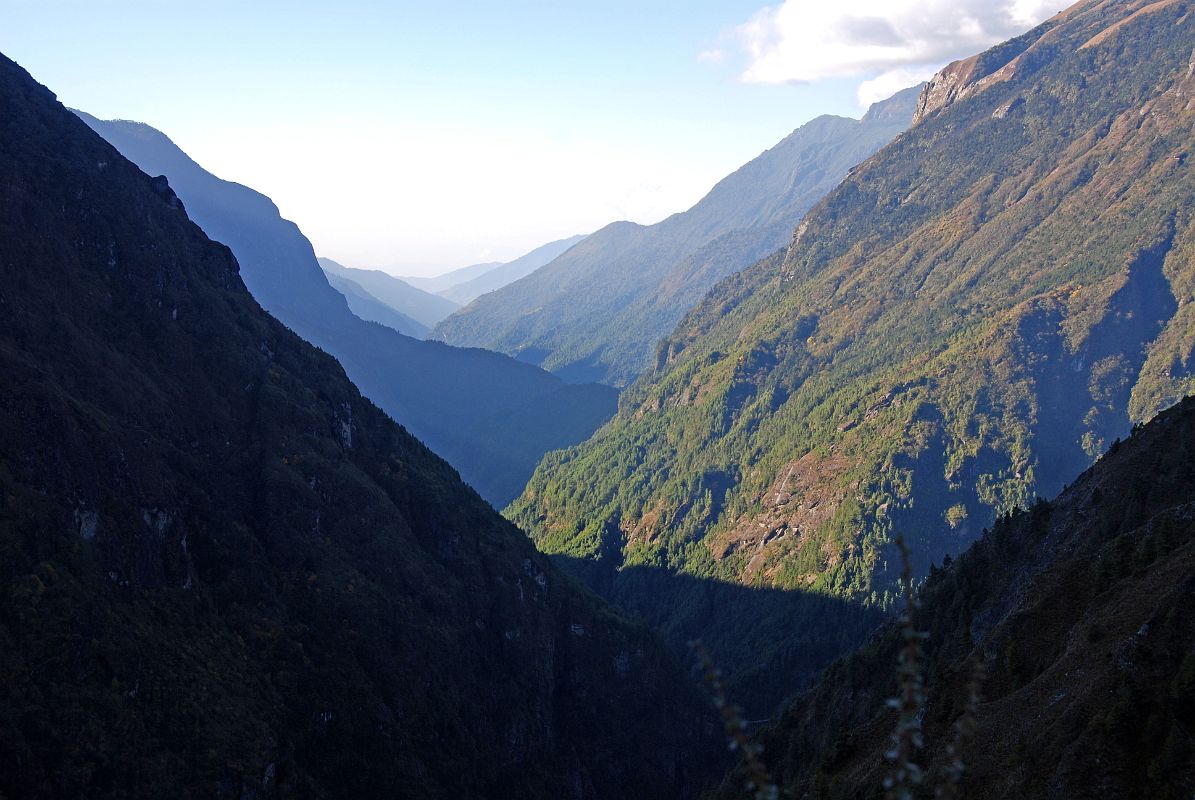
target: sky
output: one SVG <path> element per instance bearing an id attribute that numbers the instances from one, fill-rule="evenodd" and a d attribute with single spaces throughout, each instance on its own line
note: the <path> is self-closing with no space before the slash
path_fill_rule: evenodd
<path id="1" fill-rule="evenodd" d="M 353 266 L 382 267 L 399 274 L 430 275 L 472 263 L 511 259 L 546 242 L 592 231 L 620 218 L 648 224 L 691 206 L 720 179 L 820 113 L 860 116 L 868 104 L 924 79 L 946 64 L 1024 31 L 1066 6 L 1066 0 L 794 0 L 766 6 L 758 0 L 657 0 L 456 2 L 253 0 L 0 0 L 0 51 L 26 68 L 68 105 L 101 117 L 141 120 L 163 131 L 207 170 L 265 193 L 310 237 L 318 253 Z"/>

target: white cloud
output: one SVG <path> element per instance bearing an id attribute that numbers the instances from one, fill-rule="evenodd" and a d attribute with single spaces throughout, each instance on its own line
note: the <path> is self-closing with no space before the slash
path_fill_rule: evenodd
<path id="1" fill-rule="evenodd" d="M 699 61 L 703 63 L 718 64 L 725 60 L 726 54 L 724 50 L 720 48 L 713 48 L 700 52 L 697 57 Z"/>
<path id="2" fill-rule="evenodd" d="M 862 82 L 857 89 L 857 95 L 860 106 L 867 107 L 876 102 L 890 97 L 900 90 L 916 85 L 930 78 L 938 69 L 938 65 L 924 65 L 915 67 L 903 67 L 888 70 L 869 80 Z"/>
<path id="3" fill-rule="evenodd" d="M 779 5 L 763 8 L 737 29 L 738 39 L 750 59 L 742 77 L 749 83 L 807 83 L 829 78 L 870 77 L 860 88 L 860 101 L 874 100 L 924 78 L 949 61 L 979 52 L 994 44 L 1020 34 L 1065 7 L 1070 0 L 840 0 L 831 4 L 820 0 L 787 0 Z"/>

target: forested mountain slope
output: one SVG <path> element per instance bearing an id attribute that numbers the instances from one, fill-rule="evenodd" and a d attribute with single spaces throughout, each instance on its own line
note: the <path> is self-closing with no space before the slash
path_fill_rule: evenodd
<path id="1" fill-rule="evenodd" d="M 523 279 L 478 299 L 435 327 L 430 337 L 463 346 L 478 346 L 509 353 L 574 381 L 594 380 L 622 387 L 651 366 L 657 344 L 707 291 L 722 278 L 757 261 L 786 242 L 799 219 L 855 166 L 909 126 L 918 92 L 912 88 L 875 105 L 861 121 L 827 115 L 811 121 L 719 183 L 696 206 L 650 227 L 618 221 L 595 233 L 546 266 Z"/>
<path id="2" fill-rule="evenodd" d="M 101 121 L 83 114 L 83 119 L 129 158 L 151 174 L 164 174 L 204 232 L 233 249 L 249 290 L 263 307 L 304 338 L 335 356 L 360 390 L 460 471 L 465 480 L 499 508 L 517 495 L 545 451 L 582 441 L 615 411 L 616 394 L 605 386 L 570 386 L 543 371 L 495 353 L 416 340 L 381 325 L 364 321 L 352 314 L 343 296 L 329 285 L 309 242 L 295 224 L 282 218 L 270 199 L 244 186 L 219 179 L 201 168 L 162 133 L 144 124 L 122 121 Z"/>
<path id="3" fill-rule="evenodd" d="M 924 92 L 920 123 L 860 167 L 801 222 L 789 247 L 719 284 L 678 326 L 662 349 L 657 368 L 624 394 L 618 417 L 584 445 L 547 456 L 510 514 L 548 551 L 599 563 L 612 581 L 626 565 L 652 565 L 675 572 L 883 604 L 895 576 L 885 543 L 902 531 L 919 557 L 918 569 L 967 547 L 996 516 L 1060 490 L 1114 439 L 1194 387 L 1195 182 L 1190 148 L 1195 136 L 1195 16 L 1186 2 L 1082 2 L 1018 39 L 947 68 Z M 734 621 L 711 613 L 708 625 L 735 635 Z M 755 658 L 727 643 L 730 667 Z M 661 606 L 648 615 L 667 626 L 674 612 Z"/>
<path id="4" fill-rule="evenodd" d="M 693 772 L 711 763 L 700 747 L 704 725 L 683 675 L 646 630 L 628 623 L 558 572 L 521 533 L 460 482 L 453 470 L 358 393 L 336 362 L 263 312 L 242 283 L 233 254 L 193 225 L 165 180 L 141 173 L 11 61 L 0 57 L 0 607 L 0 795 L 11 798 L 481 797 L 606 798 L 683 796 Z"/>
<path id="5" fill-rule="evenodd" d="M 1189 612 L 1195 603 L 1195 401 L 1186 400 L 1122 442 L 1055 500 L 1007 518 L 947 569 L 935 572 L 920 592 L 921 607 L 913 617 L 913 628 L 928 633 L 922 661 L 927 693 L 922 720 L 925 747 L 915 759 L 930 774 L 925 786 L 940 785 L 951 761 L 946 747 L 958 741 L 954 726 L 966 714 L 976 729 L 955 748 L 966 769 L 959 796 L 981 800 L 1063 797 L 1188 799 L 1195 793 L 1195 616 Z M 892 623 L 861 650 L 838 663 L 761 738 L 776 778 L 796 795 L 827 799 L 882 796 L 896 714 L 883 704 L 898 693 L 895 666 L 904 640 L 900 627 Z M 727 779 L 721 797 L 743 798 L 739 779 Z M 972 691 L 980 701 L 966 710 Z"/>

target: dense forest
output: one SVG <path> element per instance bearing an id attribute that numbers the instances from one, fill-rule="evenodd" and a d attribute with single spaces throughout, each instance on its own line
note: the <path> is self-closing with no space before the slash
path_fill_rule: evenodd
<path id="1" fill-rule="evenodd" d="M 964 798 L 1113 797 L 1188 798 L 1195 790 L 1195 621 L 1189 611 L 1195 599 L 1195 400 L 1187 400 L 1111 447 L 1110 453 L 1051 502 L 1041 501 L 1004 517 L 959 559 L 929 574 L 907 619 L 887 625 L 863 648 L 834 664 L 816 685 L 759 735 L 770 780 L 795 795 L 831 799 L 882 796 L 885 782 L 905 773 L 901 788 L 914 797 L 933 795 Z M 743 798 L 743 770 L 726 779 L 717 797 Z M 891 709 L 888 698 L 911 703 L 907 708 Z"/>
<path id="2" fill-rule="evenodd" d="M 728 177 L 695 206 L 652 226 L 618 221 L 587 236 L 557 238 L 519 258 L 408 278 L 328 261 L 266 195 L 209 174 L 158 129 L 71 111 L 16 63 L 0 55 L 0 798 L 476 798 L 480 800 L 889 800 L 1143 797 L 1188 800 L 1195 794 L 1195 244 L 1195 5 L 1187 0 L 1082 0 L 1025 33 L 944 67 L 929 82 L 874 105 L 861 120 L 821 115 Z M 881 18 L 849 21 L 874 37 Z"/>

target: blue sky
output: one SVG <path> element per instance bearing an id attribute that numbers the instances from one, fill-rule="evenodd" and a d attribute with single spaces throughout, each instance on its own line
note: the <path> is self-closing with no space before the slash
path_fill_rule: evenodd
<path id="1" fill-rule="evenodd" d="M 537 245 L 624 218 L 648 224 L 691 205 L 720 178 L 819 113 L 861 114 L 860 85 L 883 77 L 872 94 L 915 82 L 954 55 L 949 43 L 930 52 L 914 52 L 914 33 L 925 21 L 867 8 L 870 0 L 842 0 L 839 6 L 888 15 L 910 46 L 886 61 L 845 62 L 819 74 L 802 61 L 811 45 L 790 32 L 796 27 L 841 54 L 833 39 L 842 21 L 806 0 L 766 7 L 759 2 L 398 2 L 183 2 L 179 0 L 0 0 L 0 49 L 57 93 L 63 102 L 101 117 L 135 119 L 158 126 L 209 170 L 269 194 L 315 243 L 318 252 L 355 265 L 394 266 L 425 273 L 482 260 L 512 258 Z M 956 50 L 1004 37 L 994 29 L 955 45 Z M 1028 0 L 986 0 L 1014 11 Z M 883 9 L 928 5 L 890 0 Z"/>

